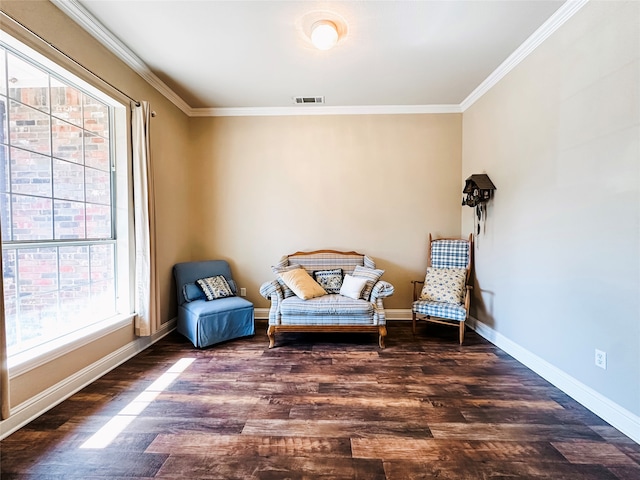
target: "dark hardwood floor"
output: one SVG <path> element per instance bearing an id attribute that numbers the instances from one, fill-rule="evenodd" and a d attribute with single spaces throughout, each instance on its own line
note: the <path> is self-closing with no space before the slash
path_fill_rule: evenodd
<path id="1" fill-rule="evenodd" d="M 97 479 L 101 478 L 222 479 L 361 479 L 365 480 L 460 479 L 558 479 L 577 480 L 640 479 L 640 446 L 476 334 L 469 331 L 462 347 L 457 344 L 457 330 L 420 323 L 419 334 L 413 337 L 410 322 L 393 322 L 388 325 L 387 349 L 379 350 L 375 334 L 279 334 L 276 349 L 267 350 L 266 322 L 257 321 L 257 335 L 198 351 L 175 332 L 0 442 L 1 479 Z M 106 433 L 104 425 L 119 427 Z"/>

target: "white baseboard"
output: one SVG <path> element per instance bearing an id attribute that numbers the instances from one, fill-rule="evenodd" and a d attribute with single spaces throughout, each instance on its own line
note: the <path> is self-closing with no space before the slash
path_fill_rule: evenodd
<path id="1" fill-rule="evenodd" d="M 507 353 L 561 390 L 595 414 L 638 443 L 640 443 L 640 417 L 627 410 L 591 388 L 572 377 L 565 372 L 532 353 L 475 318 L 471 317 L 467 324 L 481 336 Z"/>
<path id="2" fill-rule="evenodd" d="M 160 330 L 150 337 L 140 337 L 126 345 L 52 386 L 35 396 L 11 409 L 11 414 L 9 418 L 0 422 L 0 440 L 8 436 L 99 378 L 139 353 L 171 332 L 177 326 L 175 318 L 161 325 Z"/>
<path id="3" fill-rule="evenodd" d="M 386 320 L 390 321 L 403 320 L 412 320 L 412 309 L 389 309 L 385 308 L 385 312 Z"/>

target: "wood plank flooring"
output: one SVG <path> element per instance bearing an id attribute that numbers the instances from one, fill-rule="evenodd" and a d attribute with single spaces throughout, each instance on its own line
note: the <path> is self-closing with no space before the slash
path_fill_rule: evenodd
<path id="1" fill-rule="evenodd" d="M 503 479 L 640 480 L 640 446 L 473 332 L 468 332 L 463 347 L 458 346 L 457 330 L 421 323 L 417 336 L 412 335 L 410 322 L 392 322 L 388 327 L 387 348 L 380 351 L 374 334 L 278 334 L 276 348 L 269 350 L 265 322 L 256 321 L 257 335 L 199 351 L 175 332 L 0 442 L 1 479 L 220 479 L 300 480 L 309 479 L 418 480 Z M 92 438 L 106 443 L 100 447 L 82 448 Z M 104 425 L 121 426 L 115 434 L 103 433 Z M 194 359 L 181 373 L 178 369 L 180 359 Z"/>

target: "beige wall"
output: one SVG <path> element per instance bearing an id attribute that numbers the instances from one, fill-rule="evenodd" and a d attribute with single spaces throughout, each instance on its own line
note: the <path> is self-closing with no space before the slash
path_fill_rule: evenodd
<path id="1" fill-rule="evenodd" d="M 248 297 L 258 307 L 268 307 L 269 303 L 258 294 L 261 283 L 275 278 L 270 269 L 282 255 L 301 250 L 327 249 L 352 250 L 371 255 L 378 267 L 387 270 L 382 278 L 394 284 L 397 293 L 385 301 L 385 307 L 411 309 L 410 279 L 424 278 L 426 266 L 426 240 L 429 232 L 441 235 L 458 235 L 460 231 L 461 171 L 461 114 L 440 114 L 436 115 L 382 115 L 191 118 L 192 218 L 193 258 L 224 258 L 230 261 L 240 286 L 247 287 Z"/>
<path id="2" fill-rule="evenodd" d="M 640 2 L 590 2 L 503 80 L 463 114 L 463 175 L 487 172 L 498 188 L 489 208 L 486 233 L 478 238 L 475 261 L 477 282 L 474 315 L 498 333 L 636 415 L 640 414 L 640 173 Z M 607 352 L 608 367 L 605 371 L 594 366 L 595 348 Z M 462 231 L 470 231 L 473 224 L 470 209 L 463 209 Z"/>
<path id="3" fill-rule="evenodd" d="M 152 121 L 151 150 L 155 165 L 155 186 L 161 192 L 167 192 L 157 197 L 158 266 L 160 282 L 161 322 L 166 322 L 175 316 L 175 295 L 172 283 L 171 268 L 175 262 L 189 260 L 189 240 L 183 233 L 188 230 L 187 220 L 189 183 L 185 166 L 188 147 L 188 118 L 176 107 L 48 1 L 12 1 L 2 0 L 0 8 L 82 64 L 132 97 L 141 100 L 147 100 L 158 115 Z M 85 367 L 135 340 L 132 326 L 127 327 L 39 368 L 13 378 L 11 382 L 11 405 L 14 407 Z M 128 104 L 128 100 L 109 87 L 96 80 L 34 37 L 4 18 L 0 17 L 2 29 L 123 103 Z"/>

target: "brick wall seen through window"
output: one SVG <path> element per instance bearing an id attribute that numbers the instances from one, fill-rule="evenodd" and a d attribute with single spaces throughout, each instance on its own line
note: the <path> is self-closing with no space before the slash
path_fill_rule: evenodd
<path id="1" fill-rule="evenodd" d="M 116 315 L 116 240 L 114 230 L 114 173 L 111 146 L 112 107 L 75 84 L 12 48 L 0 42 L 0 224 L 2 231 L 2 258 L 8 350 L 11 355 Z"/>

